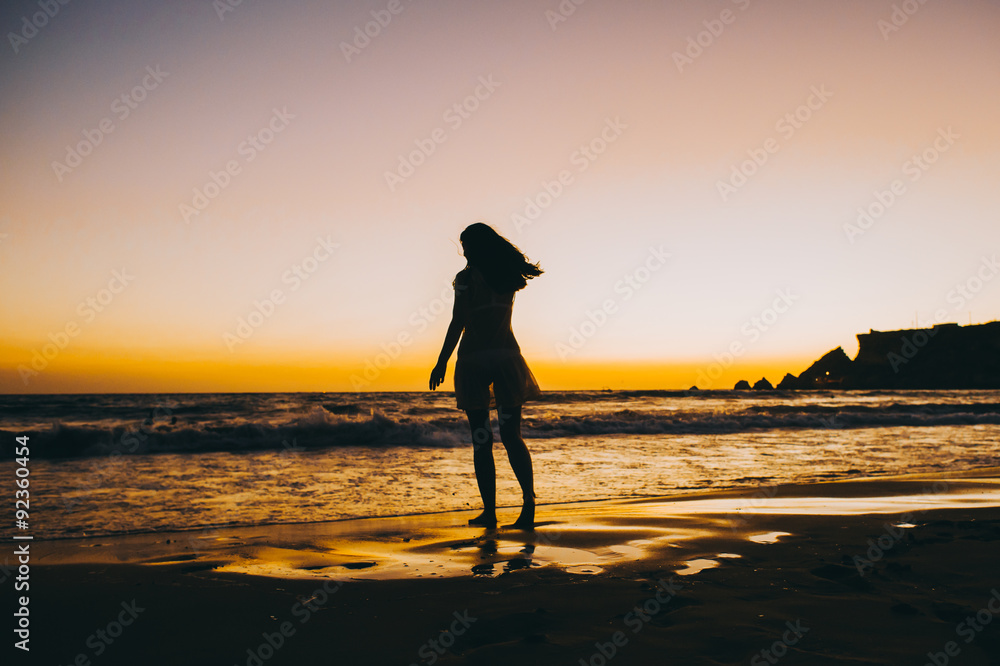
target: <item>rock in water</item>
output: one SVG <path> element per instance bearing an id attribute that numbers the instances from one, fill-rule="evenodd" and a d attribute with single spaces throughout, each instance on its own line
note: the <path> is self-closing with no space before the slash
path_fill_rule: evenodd
<path id="1" fill-rule="evenodd" d="M 846 354 L 841 346 L 827 353 L 813 364 L 798 377 L 797 384 L 794 388 L 806 389 L 819 388 L 826 388 L 839 386 L 852 374 L 852 361 Z"/>
<path id="2" fill-rule="evenodd" d="M 780 382 L 777 387 L 780 390 L 793 390 L 799 388 L 799 379 L 794 375 L 790 373 L 786 373 L 785 377 Z"/>

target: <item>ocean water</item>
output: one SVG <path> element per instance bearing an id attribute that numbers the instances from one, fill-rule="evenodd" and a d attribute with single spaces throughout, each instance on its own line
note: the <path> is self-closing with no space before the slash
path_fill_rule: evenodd
<path id="1" fill-rule="evenodd" d="M 39 539 L 243 525 L 300 522 L 479 508 L 468 427 L 450 392 L 342 393 L 0 396 L 0 475 L 13 479 L 15 436 L 28 435 L 31 451 L 31 533 Z M 1000 464 L 1000 391 L 733 392 L 729 391 L 552 391 L 524 408 L 523 434 L 533 455 L 538 503 L 665 495 L 697 489 L 735 487 L 972 468 Z M 516 507 L 521 496 L 497 436 L 498 504 Z"/>

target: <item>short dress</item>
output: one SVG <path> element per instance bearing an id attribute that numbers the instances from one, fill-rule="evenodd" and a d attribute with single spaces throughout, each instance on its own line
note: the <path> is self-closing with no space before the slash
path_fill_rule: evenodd
<path id="1" fill-rule="evenodd" d="M 511 321 L 514 293 L 499 294 L 490 287 L 478 269 L 469 266 L 455 277 L 456 301 L 465 318 L 462 337 L 458 349 L 454 378 L 457 407 L 462 410 L 494 408 L 498 406 L 519 406 L 540 395 L 539 386 L 522 355 L 511 328 Z"/>

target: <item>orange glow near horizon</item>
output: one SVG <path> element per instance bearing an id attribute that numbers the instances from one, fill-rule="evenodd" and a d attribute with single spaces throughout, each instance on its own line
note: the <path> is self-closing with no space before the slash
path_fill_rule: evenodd
<path id="1" fill-rule="evenodd" d="M 58 369 L 45 368 L 30 378 L 31 393 L 152 393 L 425 391 L 435 356 L 427 356 L 427 363 L 395 362 L 385 364 L 385 357 L 371 356 L 359 365 L 353 357 L 318 360 L 314 357 L 264 355 L 228 360 L 191 354 L 175 360 L 146 352 L 128 355 L 112 352 L 89 354 L 69 351 L 58 358 Z M 543 390 L 597 390 L 601 389 L 682 390 L 695 385 L 702 389 L 730 389 L 742 378 L 752 384 L 764 376 L 776 385 L 786 372 L 800 373 L 815 359 L 789 358 L 762 362 L 722 364 L 710 359 L 705 362 L 594 362 L 528 361 Z M 452 391 L 455 357 L 450 362 L 443 390 Z"/>

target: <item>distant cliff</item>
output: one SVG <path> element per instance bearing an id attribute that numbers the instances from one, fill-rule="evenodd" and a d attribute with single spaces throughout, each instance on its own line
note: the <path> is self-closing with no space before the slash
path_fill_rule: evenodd
<path id="1" fill-rule="evenodd" d="M 985 324 L 965 326 L 942 324 L 932 328 L 889 331 L 871 331 L 865 334 L 858 334 L 859 350 L 857 357 L 852 361 L 840 347 L 825 354 L 798 377 L 788 373 L 779 385 L 778 389 L 1000 389 L 1000 321 Z"/>

